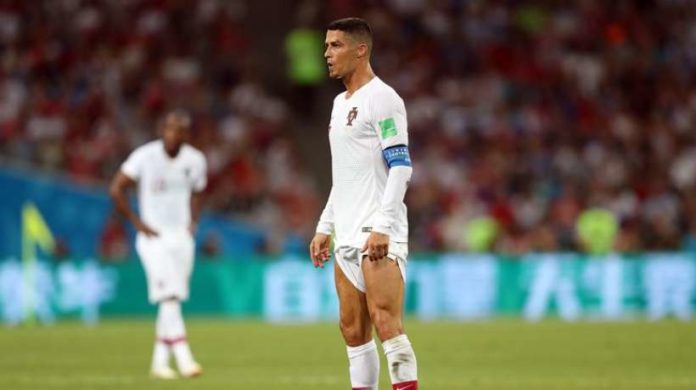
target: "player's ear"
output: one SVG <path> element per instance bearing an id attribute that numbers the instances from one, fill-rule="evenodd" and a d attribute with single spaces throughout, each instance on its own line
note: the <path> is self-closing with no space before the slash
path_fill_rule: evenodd
<path id="1" fill-rule="evenodd" d="M 357 58 L 359 58 L 366 57 L 369 51 L 368 43 L 362 42 L 357 44 Z"/>

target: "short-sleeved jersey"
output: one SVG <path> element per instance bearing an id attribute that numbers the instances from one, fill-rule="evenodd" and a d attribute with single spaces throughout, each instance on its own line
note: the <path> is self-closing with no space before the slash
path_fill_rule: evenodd
<path id="1" fill-rule="evenodd" d="M 121 172 L 139 183 L 139 205 L 141 220 L 157 231 L 176 230 L 187 227 L 191 224 L 190 205 L 191 192 L 201 192 L 205 187 L 207 182 L 206 161 L 203 153 L 191 146 L 184 144 L 175 158 L 171 158 L 165 151 L 164 144 L 160 139 L 141 146 L 133 151 L 121 167 Z"/>
<path id="2" fill-rule="evenodd" d="M 387 181 L 389 168 L 384 157 L 384 150 L 401 145 L 408 146 L 407 120 L 404 102 L 395 91 L 378 77 L 374 78 L 346 98 L 346 92 L 339 94 L 334 100 L 329 129 L 329 135 L 332 159 L 332 180 L 333 184 L 330 202 L 333 210 L 336 245 L 362 247 L 375 222 L 380 219 L 380 206 Z M 407 207 L 402 201 L 396 212 L 397 217 L 390 227 L 390 241 L 407 242 L 408 234 Z"/>

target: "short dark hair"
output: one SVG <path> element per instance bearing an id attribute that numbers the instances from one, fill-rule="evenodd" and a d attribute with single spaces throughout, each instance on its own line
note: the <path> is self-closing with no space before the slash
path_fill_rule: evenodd
<path id="1" fill-rule="evenodd" d="M 186 110 L 181 108 L 175 108 L 165 113 L 160 120 L 160 125 L 163 126 L 169 117 L 174 117 L 184 122 L 184 127 L 190 128 L 192 124 L 192 117 L 190 113 Z"/>
<path id="2" fill-rule="evenodd" d="M 372 48 L 372 29 L 366 20 L 355 17 L 346 18 L 335 20 L 328 24 L 327 30 L 333 30 L 342 31 L 359 41 L 363 41 L 367 43 L 370 52 Z"/>

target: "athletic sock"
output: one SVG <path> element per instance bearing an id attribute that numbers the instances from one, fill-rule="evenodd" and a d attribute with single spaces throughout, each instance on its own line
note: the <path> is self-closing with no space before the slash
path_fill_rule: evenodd
<path id="1" fill-rule="evenodd" d="M 165 316 L 162 307 L 160 303 L 155 327 L 156 333 L 156 339 L 153 352 L 152 365 L 151 365 L 153 369 L 168 366 L 170 357 L 170 348 L 167 337 L 167 329 Z"/>
<path id="2" fill-rule="evenodd" d="M 369 343 L 354 347 L 347 346 L 347 352 L 349 360 L 349 368 L 351 385 L 353 390 L 376 390 L 378 385 L 379 377 L 379 358 L 375 341 L 371 340 Z"/>
<path id="3" fill-rule="evenodd" d="M 160 303 L 160 311 L 163 317 L 164 327 L 166 336 L 164 341 L 170 346 L 176 361 L 179 368 L 190 366 L 194 361 L 191 351 L 186 338 L 186 331 L 179 301 L 171 300 Z"/>
<path id="4" fill-rule="evenodd" d="M 417 390 L 418 386 L 417 377 L 417 366 L 415 354 L 407 335 L 403 334 L 385 341 L 382 344 L 389 368 L 389 373 L 393 390 Z"/>
<path id="5" fill-rule="evenodd" d="M 172 346 L 173 353 L 177 362 L 177 366 L 181 369 L 189 367 L 194 363 L 194 359 L 188 343 L 184 338 L 173 343 Z"/>
<path id="6" fill-rule="evenodd" d="M 152 362 L 152 369 L 161 368 L 169 365 L 170 353 L 170 349 L 168 345 L 164 342 L 158 339 L 155 343 L 154 348 Z"/>

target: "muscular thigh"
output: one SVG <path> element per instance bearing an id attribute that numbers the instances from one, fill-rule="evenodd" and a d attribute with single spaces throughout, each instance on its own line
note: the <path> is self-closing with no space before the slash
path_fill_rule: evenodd
<path id="1" fill-rule="evenodd" d="M 339 266 L 335 264 L 334 268 L 336 288 L 339 300 L 340 324 L 342 333 L 347 345 L 352 346 L 358 346 L 367 343 L 371 338 L 371 323 L 365 294 L 360 291 L 348 280 Z"/>
<path id="2" fill-rule="evenodd" d="M 390 338 L 402 333 L 402 320 L 404 285 L 402 274 L 396 261 L 390 259 L 386 257 L 376 261 L 371 261 L 367 258 L 363 259 L 362 266 L 366 288 L 366 299 L 371 317 L 377 328 L 378 334 L 382 340 Z"/>

